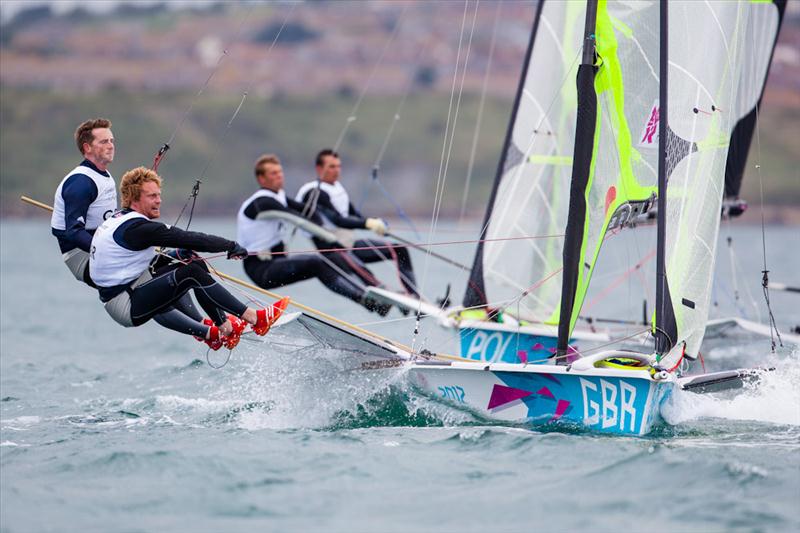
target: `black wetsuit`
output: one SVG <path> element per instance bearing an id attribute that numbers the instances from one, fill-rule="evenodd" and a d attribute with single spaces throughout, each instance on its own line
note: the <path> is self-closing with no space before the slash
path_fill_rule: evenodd
<path id="1" fill-rule="evenodd" d="M 364 289 L 353 279 L 354 273 L 347 263 L 336 257 L 330 258 L 338 270 L 317 254 L 294 254 L 289 256 L 281 254 L 286 250 L 283 241 L 271 247 L 272 256 L 264 261 L 253 254 L 244 260 L 244 269 L 248 276 L 259 286 L 266 289 L 280 287 L 304 280 L 318 278 L 328 289 L 359 303 L 363 303 Z M 287 197 L 287 207 L 272 197 L 261 196 L 254 199 L 244 207 L 243 213 L 245 217 L 255 220 L 258 214 L 267 211 L 282 211 L 301 217 L 302 204 Z"/>
<path id="2" fill-rule="evenodd" d="M 199 322 L 203 318 L 199 316 L 190 317 L 174 307 L 192 289 L 198 302 L 215 324 L 220 325 L 226 320 L 225 311 L 240 317 L 246 310 L 246 305 L 240 302 L 212 278 L 205 263 L 201 261 L 191 261 L 194 255 L 190 250 L 209 252 L 231 251 L 237 243 L 221 237 L 170 227 L 162 223 L 141 219 L 134 219 L 123 224 L 114 233 L 114 240 L 123 247 L 132 250 L 143 250 L 153 246 L 179 248 L 176 255 L 183 260 L 190 260 L 188 264 L 173 262 L 170 258 L 158 257 L 151 266 L 152 279 L 131 289 L 129 284 L 98 288 L 101 300 L 107 302 L 123 291 L 129 291 L 131 303 L 131 319 L 135 327 L 155 317 L 161 325 L 180 332 L 201 337 L 205 336 L 208 327 Z"/>
<path id="3" fill-rule="evenodd" d="M 365 263 L 371 263 L 396 259 L 400 274 L 400 279 L 405 289 L 414 296 L 418 296 L 415 278 L 409 252 L 406 247 L 394 245 L 385 241 L 374 239 L 359 239 L 354 242 L 352 254 Z M 318 195 L 316 202 L 316 211 L 337 227 L 348 229 L 366 229 L 366 218 L 349 202 L 348 207 L 348 212 L 346 216 L 341 215 L 333 205 L 327 192 L 318 188 L 310 190 L 303 196 L 301 204 L 302 206 L 311 201 L 313 195 Z M 314 237 L 313 241 L 318 249 L 324 250 L 332 248 L 331 244 Z"/>

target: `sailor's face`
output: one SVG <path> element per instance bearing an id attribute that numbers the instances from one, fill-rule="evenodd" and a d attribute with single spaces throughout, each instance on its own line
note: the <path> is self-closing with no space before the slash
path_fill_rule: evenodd
<path id="1" fill-rule="evenodd" d="M 259 181 L 262 187 L 266 188 L 276 193 L 284 187 L 284 176 L 282 167 L 280 164 L 268 163 L 263 166 Z"/>
<path id="2" fill-rule="evenodd" d="M 160 217 L 161 194 L 161 190 L 158 184 L 154 182 L 148 181 L 143 184 L 139 198 L 136 202 L 131 202 L 131 209 L 140 213 L 151 219 L 156 219 Z"/>
<path id="3" fill-rule="evenodd" d="M 113 134 L 109 128 L 96 128 L 92 130 L 93 139 L 91 143 L 84 143 L 83 148 L 85 158 L 96 164 L 101 170 L 105 170 L 107 166 L 113 161 L 115 152 L 115 147 Z"/>
<path id="4" fill-rule="evenodd" d="M 321 181 L 328 183 L 334 183 L 339 179 L 341 170 L 341 162 L 339 158 L 332 155 L 325 155 L 322 164 L 317 166 L 317 172 Z"/>

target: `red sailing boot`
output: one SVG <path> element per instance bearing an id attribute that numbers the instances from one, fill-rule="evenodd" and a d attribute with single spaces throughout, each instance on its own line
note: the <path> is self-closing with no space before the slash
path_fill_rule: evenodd
<path id="1" fill-rule="evenodd" d="M 283 312 L 288 306 L 290 301 L 290 297 L 284 297 L 267 308 L 257 310 L 257 320 L 256 324 L 252 325 L 252 330 L 258 335 L 262 336 L 266 334 L 272 325 L 276 322 Z"/>
<path id="2" fill-rule="evenodd" d="M 223 344 L 223 340 L 220 335 L 219 328 L 211 322 L 209 333 L 209 338 L 203 340 L 209 347 L 211 349 L 215 351 L 219 350 Z M 205 319 L 210 322 L 210 319 Z"/>
<path id="3" fill-rule="evenodd" d="M 232 328 L 231 333 L 222 337 L 222 342 L 227 349 L 231 350 L 235 348 L 238 344 L 247 324 L 245 321 L 233 315 L 228 314 L 227 317 L 231 324 Z"/>
<path id="4" fill-rule="evenodd" d="M 209 318 L 207 317 L 202 320 L 202 324 L 210 327 L 214 325 L 213 321 Z M 195 336 L 194 337 L 198 342 L 205 343 L 209 344 L 209 339 L 204 338 L 206 337 Z M 209 346 L 211 346 L 210 343 Z"/>

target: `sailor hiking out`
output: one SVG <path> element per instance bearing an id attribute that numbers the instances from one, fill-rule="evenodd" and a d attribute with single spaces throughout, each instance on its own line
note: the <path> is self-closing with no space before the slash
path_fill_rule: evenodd
<path id="1" fill-rule="evenodd" d="M 346 190 L 339 180 L 341 172 L 341 161 L 337 152 L 330 149 L 323 149 L 317 155 L 315 162 L 317 179 L 307 183 L 300 188 L 295 199 L 304 205 L 304 213 L 308 216 L 321 215 L 325 227 L 336 231 L 341 240 L 345 241 L 337 227 L 347 230 L 358 229 L 368 229 L 380 236 L 385 235 L 388 229 L 386 222 L 379 218 L 366 218 L 353 205 Z M 349 244 L 354 248 L 352 254 L 362 262 L 370 263 L 388 260 L 394 260 L 397 264 L 401 282 L 405 290 L 414 297 L 419 297 L 409 252 L 406 247 L 391 245 L 384 240 L 370 239 L 351 239 Z M 334 247 L 318 238 L 313 238 L 315 244 L 319 250 L 329 250 Z"/>
<path id="2" fill-rule="evenodd" d="M 248 253 L 238 243 L 217 236 L 182 230 L 153 220 L 160 216 L 161 194 L 161 178 L 151 169 L 139 167 L 124 174 L 120 186 L 123 208 L 108 219 L 97 229 L 92 240 L 89 265 L 91 278 L 98 287 L 100 298 L 111 317 L 125 327 L 137 327 L 158 316 L 162 326 L 206 341 L 213 350 L 224 345 L 230 349 L 236 346 L 247 322 L 257 335 L 264 335 L 288 305 L 289 299 L 285 298 L 265 309 L 253 309 L 240 302 L 212 278 L 206 265 L 192 251 L 213 252 L 227 252 L 228 259 L 243 259 Z M 210 318 L 200 322 L 178 310 L 174 306 L 191 290 Z M 172 257 L 157 256 L 156 246 L 177 248 Z"/>
<path id="3" fill-rule="evenodd" d="M 116 184 L 108 169 L 115 156 L 115 144 L 110 121 L 102 117 L 85 121 L 77 127 L 74 136 L 78 149 L 84 159 L 62 179 L 55 192 L 51 225 L 52 234 L 56 237 L 64 262 L 76 279 L 93 287 L 88 270 L 90 244 L 95 231 L 117 208 Z"/>
<path id="4" fill-rule="evenodd" d="M 254 167 L 254 174 L 260 188 L 242 203 L 237 215 L 237 240 L 250 252 L 244 261 L 244 271 L 259 286 L 266 289 L 283 286 L 308 279 L 317 278 L 330 290 L 383 315 L 389 311 L 389 306 L 379 304 L 365 295 L 364 285 L 370 282 L 362 279 L 352 270 L 349 264 L 337 258 L 332 260 L 327 259 L 318 254 L 286 254 L 285 233 L 288 226 L 297 226 L 334 247 L 341 248 L 341 244 L 336 243 L 333 235 L 319 227 L 322 222 L 318 217 L 312 217 L 310 222 L 302 217 L 302 204 L 286 196 L 284 189 L 284 177 L 282 165 L 278 157 L 267 153 L 257 160 Z"/>

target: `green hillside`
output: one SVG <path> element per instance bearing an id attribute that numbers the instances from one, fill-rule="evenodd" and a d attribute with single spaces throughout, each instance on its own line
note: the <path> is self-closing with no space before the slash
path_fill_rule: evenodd
<path id="1" fill-rule="evenodd" d="M 104 116 L 113 120 L 118 154 L 111 171 L 117 177 L 132 166 L 150 165 L 157 149 L 169 138 L 194 99 L 194 104 L 159 170 L 165 178 L 166 212 L 179 209 L 195 180 L 210 163 L 202 184 L 198 213 L 228 215 L 253 188 L 252 163 L 263 152 L 275 152 L 282 158 L 287 176 L 287 190 L 291 193 L 313 176 L 313 157 L 318 149 L 335 144 L 356 101 L 352 93 L 313 99 L 300 99 L 282 96 L 265 99 L 249 95 L 229 131 L 225 128 L 242 97 L 205 94 L 195 99 L 194 93 L 152 94 L 111 91 L 90 95 L 27 91 L 3 88 L 0 99 L 0 180 L 3 214 L 30 214 L 30 209 L 17 200 L 22 193 L 50 202 L 57 183 L 80 159 L 72 138 L 75 126 L 87 117 Z M 431 212 L 442 155 L 450 101 L 448 96 L 426 93 L 409 95 L 381 165 L 381 181 L 408 212 L 426 217 Z M 342 145 L 345 180 L 357 201 L 368 191 L 378 211 L 389 215 L 394 211 L 375 186 L 368 189 L 369 174 L 390 127 L 400 98 L 384 96 L 364 99 Z M 799 109 L 765 109 L 760 119 L 761 166 L 766 204 L 796 206 L 800 201 L 800 179 L 796 151 L 796 125 L 800 119 Z M 470 214 L 481 215 L 496 167 L 512 102 L 488 98 L 486 104 L 469 196 Z M 478 96 L 465 96 L 460 105 L 446 178 L 444 213 L 459 213 L 479 102 Z M 755 205 L 759 194 L 754 140 L 742 195 Z"/>
<path id="2" fill-rule="evenodd" d="M 242 97 L 204 95 L 197 99 L 159 170 L 165 180 L 166 203 L 180 204 L 206 166 L 210 164 L 203 180 L 199 209 L 201 213 L 227 213 L 253 189 L 252 164 L 258 155 L 269 151 L 279 154 L 287 173 L 287 191 L 292 192 L 314 175 L 313 160 L 318 149 L 336 144 L 356 101 L 349 95 L 312 99 L 278 97 L 267 100 L 249 96 L 229 130 L 226 126 Z M 71 137 L 77 124 L 88 117 L 103 116 L 112 119 L 118 154 L 110 170 L 117 177 L 132 166 L 151 165 L 155 152 L 170 137 L 194 98 L 193 94 L 136 94 L 114 91 L 89 96 L 3 89 L 0 97 L 2 200 L 4 214 L 26 213 L 17 200 L 22 193 L 49 201 L 60 179 L 81 159 Z M 381 181 L 409 212 L 427 216 L 431 211 L 447 123 L 449 97 L 427 94 L 423 96 L 409 95 L 381 163 Z M 391 125 L 400 98 L 382 97 L 364 99 L 341 145 L 345 179 L 356 198 L 360 198 L 368 182 L 370 172 Z M 472 205 L 482 205 L 493 177 L 511 103 L 487 98 L 473 174 Z M 466 96 L 461 102 L 447 176 L 446 205 L 453 211 L 459 209 L 477 115 L 478 97 Z M 379 190 L 372 186 L 369 197 L 378 201 Z"/>

